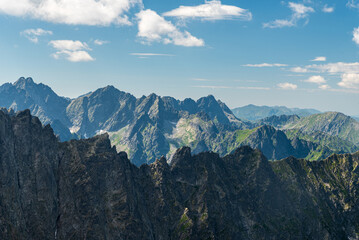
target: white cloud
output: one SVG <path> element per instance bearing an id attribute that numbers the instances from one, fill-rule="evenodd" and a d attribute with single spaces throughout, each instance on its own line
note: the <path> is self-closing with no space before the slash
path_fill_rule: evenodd
<path id="1" fill-rule="evenodd" d="M 345 88 L 359 89 L 359 62 L 348 63 L 342 62 L 336 62 L 338 63 L 318 64 L 308 65 L 302 68 L 298 67 L 297 72 L 301 71 L 306 72 L 310 72 L 330 74 L 341 75 L 341 80 L 338 84 L 338 86 Z M 327 85 L 323 84 L 326 82 L 324 78 L 318 75 L 319 76 L 313 76 L 304 81 L 313 83 L 320 84 L 319 88 L 324 89 L 328 89 Z"/>
<path id="2" fill-rule="evenodd" d="M 339 86 L 345 88 L 354 89 L 352 88 L 359 89 L 359 74 L 357 73 L 346 73 L 342 75 L 341 83 L 340 81 L 338 84 Z"/>
<path id="3" fill-rule="evenodd" d="M 318 84 L 322 84 L 326 83 L 326 80 L 324 79 L 325 78 L 319 75 L 315 75 L 317 76 L 312 76 L 306 80 L 305 81 L 305 82 Z"/>
<path id="4" fill-rule="evenodd" d="M 296 67 L 289 69 L 293 72 L 298 73 L 306 73 L 309 71 L 307 69 L 300 67 Z"/>
<path id="5" fill-rule="evenodd" d="M 94 39 L 94 44 L 101 46 L 105 44 L 108 44 L 109 42 L 110 41 L 106 41 L 97 39 L 95 41 Z"/>
<path id="6" fill-rule="evenodd" d="M 87 44 L 79 41 L 67 40 L 55 40 L 48 43 L 56 49 L 59 50 L 68 50 L 72 51 L 85 50 L 91 50 Z"/>
<path id="7" fill-rule="evenodd" d="M 352 8 L 357 8 L 358 10 L 359 6 L 359 3 L 355 0 L 349 0 L 346 5 L 347 7 Z"/>
<path id="8" fill-rule="evenodd" d="M 142 6 L 142 0 L 0 0 L 0 13 L 20 17 L 27 17 L 55 23 L 69 24 L 74 25 L 108 25 L 112 24 L 123 25 L 129 25 L 130 23 L 126 14 L 131 8 L 137 5 Z"/>
<path id="9" fill-rule="evenodd" d="M 328 85 L 323 84 L 325 85 L 320 85 L 319 88 L 323 90 L 325 90 L 330 89 L 330 86 Z"/>
<path id="10" fill-rule="evenodd" d="M 264 23 L 263 26 L 265 28 L 278 28 L 287 27 L 291 27 L 295 26 L 295 24 L 292 20 L 278 19 L 268 23 Z"/>
<path id="11" fill-rule="evenodd" d="M 338 74 L 349 73 L 359 73 L 359 62 L 348 63 L 342 62 L 337 62 L 337 63 L 317 64 L 308 65 L 303 67 L 295 67 L 290 69 L 290 71 L 297 73 L 306 73 L 310 72 L 317 73 Z"/>
<path id="12" fill-rule="evenodd" d="M 160 16 L 154 11 L 149 9 L 143 10 L 137 14 L 138 21 L 138 29 L 139 31 L 137 35 L 144 40 L 145 43 L 157 42 L 161 42 L 165 44 L 172 44 L 181 46 L 192 47 L 196 46 L 197 47 L 205 45 L 204 40 L 196 38 L 186 31 L 183 32 L 181 31 L 169 21 L 165 20 L 162 16 Z"/>
<path id="13" fill-rule="evenodd" d="M 318 57 L 317 57 L 314 59 L 310 61 L 316 61 L 318 62 L 322 61 L 326 61 L 326 57 L 322 56 Z"/>
<path id="14" fill-rule="evenodd" d="M 309 65 L 304 68 L 307 69 L 308 72 L 322 72 L 331 74 L 350 73 L 359 73 L 359 62 L 350 63 L 339 62 L 335 63 L 331 63 L 318 65 L 318 64 Z"/>
<path id="15" fill-rule="evenodd" d="M 287 64 L 273 63 L 274 64 L 270 63 L 263 63 L 259 64 L 249 64 L 243 65 L 241 66 L 250 67 L 260 67 L 258 68 L 265 67 L 284 67 L 288 66 Z"/>
<path id="16" fill-rule="evenodd" d="M 210 1 L 205 1 L 205 3 L 201 5 L 195 6 L 181 6 L 178 8 L 170 11 L 163 14 L 163 16 L 177 17 L 178 18 L 185 19 L 192 18 L 190 19 L 212 20 L 235 19 L 247 20 L 248 21 L 252 19 L 252 15 L 250 11 L 235 6 L 227 5 L 221 5 L 221 1 L 215 0 Z"/>
<path id="17" fill-rule="evenodd" d="M 57 52 L 51 55 L 56 59 L 59 59 L 63 57 L 69 61 L 74 62 L 83 62 L 94 61 L 95 59 L 91 57 L 91 55 L 87 52 L 91 50 L 87 44 L 79 41 L 65 40 L 53 40 L 55 41 L 50 41 L 49 45 L 51 45 L 55 50 L 56 48 Z"/>
<path id="18" fill-rule="evenodd" d="M 303 19 L 307 19 L 309 14 L 315 12 L 313 8 L 312 7 L 308 7 L 302 4 L 298 3 L 289 2 L 288 5 L 292 12 L 290 19 L 278 19 L 271 22 L 265 23 L 263 25 L 264 28 L 274 28 L 291 27 L 296 26 L 299 20 Z"/>
<path id="19" fill-rule="evenodd" d="M 61 58 L 61 56 L 65 56 L 65 57 L 68 61 L 75 62 L 82 62 L 95 61 L 87 51 L 69 51 L 63 50 L 65 51 L 58 52 L 54 54 L 53 55 L 54 58 L 57 59 Z"/>
<path id="20" fill-rule="evenodd" d="M 37 39 L 41 36 L 47 35 L 51 35 L 54 33 L 51 31 L 46 30 L 39 28 L 35 29 L 27 29 L 20 33 L 22 35 L 28 39 L 32 42 L 34 43 L 38 43 L 39 39 Z"/>
<path id="21" fill-rule="evenodd" d="M 280 83 L 276 85 L 281 89 L 288 90 L 293 90 L 297 89 L 298 86 L 295 84 L 290 83 L 286 82 L 284 83 Z"/>
<path id="22" fill-rule="evenodd" d="M 326 4 L 322 9 L 322 11 L 326 13 L 330 13 L 334 12 L 334 7 L 330 7 Z"/>
<path id="23" fill-rule="evenodd" d="M 353 39 L 352 40 L 357 44 L 359 44 L 359 26 L 357 29 L 356 27 L 353 31 Z"/>
<path id="24" fill-rule="evenodd" d="M 130 55 L 136 56 L 140 56 L 144 57 L 148 56 L 146 57 L 151 56 L 175 56 L 171 54 L 152 53 L 130 53 Z"/>
<path id="25" fill-rule="evenodd" d="M 293 13 L 297 19 L 304 18 L 308 16 L 308 13 L 314 12 L 314 9 L 310 7 L 308 7 L 302 4 L 298 3 L 289 2 L 289 7 L 293 12 Z"/>

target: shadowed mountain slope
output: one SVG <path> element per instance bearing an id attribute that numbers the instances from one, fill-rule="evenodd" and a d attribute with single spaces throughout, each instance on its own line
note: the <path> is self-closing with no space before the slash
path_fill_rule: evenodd
<path id="1" fill-rule="evenodd" d="M 217 154 L 209 152 L 192 155 L 190 148 L 177 149 L 170 166 L 164 158 L 156 160 L 152 165 L 144 165 L 139 168 L 130 163 L 125 152 L 118 153 L 112 148 L 107 135 L 101 135 L 88 139 L 59 143 L 49 126 L 43 127 L 38 118 L 31 116 L 29 111 L 10 114 L 0 111 L 0 239 L 225 239 L 355 239 L 359 237 L 358 198 L 357 193 L 359 189 L 358 179 L 359 154 L 333 155 L 324 161 L 312 162 L 290 158 L 279 161 L 269 162 L 260 151 L 247 147 L 241 147 L 223 158 Z"/>

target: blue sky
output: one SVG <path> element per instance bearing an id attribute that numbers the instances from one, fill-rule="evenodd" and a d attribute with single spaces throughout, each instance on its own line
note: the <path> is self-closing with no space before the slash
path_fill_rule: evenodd
<path id="1" fill-rule="evenodd" d="M 42 82 L 50 86 L 60 95 L 74 97 L 107 85 L 113 85 L 138 97 L 152 93 L 182 99 L 190 97 L 195 99 L 211 94 L 227 103 L 230 108 L 251 104 L 314 108 L 324 111 L 340 111 L 350 115 L 359 115 L 359 1 L 352 0 L 334 1 L 266 1 L 262 0 L 210 1 L 188 0 L 175 1 L 155 0 L 17 0 L 0 0 L 0 83 L 13 82 L 21 76 L 32 76 L 36 82 Z"/>

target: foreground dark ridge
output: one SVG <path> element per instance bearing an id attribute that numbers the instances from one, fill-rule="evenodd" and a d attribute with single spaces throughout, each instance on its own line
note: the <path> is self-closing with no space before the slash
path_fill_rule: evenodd
<path id="1" fill-rule="evenodd" d="M 359 154 L 333 155 L 327 160 L 316 162 L 309 162 L 292 158 L 269 163 L 260 151 L 245 147 L 236 150 L 233 154 L 220 158 L 217 154 L 208 152 L 192 156 L 190 148 L 181 148 L 175 153 L 171 166 L 163 158 L 150 165 L 142 165 L 139 169 L 129 162 L 126 153 L 118 153 L 111 146 L 107 135 L 98 136 L 90 139 L 60 143 L 49 126 L 43 127 L 37 118 L 31 116 L 29 111 L 23 111 L 11 116 L 0 110 L 0 239 L 338 239 L 359 238 L 358 172 Z"/>

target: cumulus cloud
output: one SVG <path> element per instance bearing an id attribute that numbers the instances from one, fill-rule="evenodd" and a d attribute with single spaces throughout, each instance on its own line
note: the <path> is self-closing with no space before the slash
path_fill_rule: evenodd
<path id="1" fill-rule="evenodd" d="M 94 44 L 97 45 L 101 46 L 105 44 L 108 44 L 109 42 L 110 41 L 106 41 L 97 39 L 95 41 L 94 39 Z"/>
<path id="2" fill-rule="evenodd" d="M 0 0 L 0 13 L 20 17 L 27 17 L 55 23 L 69 24 L 74 25 L 108 25 L 112 24 L 123 25 L 129 25 L 130 23 L 126 14 L 132 7 L 142 4 L 142 0 L 15 0 Z"/>
<path id="3" fill-rule="evenodd" d="M 357 44 L 359 44 L 359 26 L 357 29 L 356 27 L 353 31 L 353 39 L 352 40 Z"/>
<path id="4" fill-rule="evenodd" d="M 338 63 L 318 64 L 320 65 L 316 64 L 306 66 L 307 71 L 314 72 L 323 72 L 331 74 L 350 73 L 359 73 L 359 62 L 348 63 L 342 62 L 336 62 Z"/>
<path id="5" fill-rule="evenodd" d="M 293 90 L 297 89 L 298 86 L 295 84 L 290 83 L 286 82 L 284 83 L 280 83 L 276 85 L 281 89 L 288 90 Z"/>
<path id="6" fill-rule="evenodd" d="M 260 67 L 258 68 L 265 67 L 284 67 L 288 66 L 287 64 L 273 63 L 263 63 L 259 64 L 246 64 L 241 66 L 250 67 Z"/>
<path id="7" fill-rule="evenodd" d="M 326 57 L 322 56 L 318 57 L 317 57 L 311 60 L 311 61 L 315 61 L 319 62 L 322 61 L 326 61 Z"/>
<path id="8" fill-rule="evenodd" d="M 305 68 L 299 67 L 293 67 L 295 68 L 291 68 L 290 70 L 295 73 L 306 73 L 309 71 Z"/>
<path id="9" fill-rule="evenodd" d="M 38 43 L 39 39 L 37 39 L 41 36 L 47 35 L 51 35 L 54 33 L 51 31 L 46 30 L 39 28 L 35 29 L 27 29 L 21 32 L 20 34 L 27 38 L 29 40 L 34 43 Z"/>
<path id="10" fill-rule="evenodd" d="M 330 13 L 334 12 L 334 7 L 330 7 L 326 4 L 322 9 L 322 11 L 326 13 Z"/>
<path id="11" fill-rule="evenodd" d="M 53 40 L 55 41 L 50 41 L 49 45 L 51 45 L 55 50 L 56 48 L 57 52 L 51 55 L 56 59 L 64 58 L 69 61 L 74 62 L 83 62 L 94 61 L 95 59 L 91 57 L 91 55 L 87 52 L 92 50 L 91 49 L 86 43 L 84 43 L 79 41 L 67 40 Z"/>
<path id="12" fill-rule="evenodd" d="M 291 9 L 292 13 L 291 17 L 288 19 L 278 19 L 271 22 L 265 23 L 263 25 L 264 28 L 274 28 L 291 27 L 296 26 L 298 22 L 299 21 L 303 19 L 308 19 L 309 14 L 315 12 L 313 8 L 311 7 L 306 6 L 302 4 L 298 3 L 289 2 L 287 6 Z"/>
<path id="13" fill-rule="evenodd" d="M 320 89 L 325 90 L 330 89 L 330 86 L 325 84 L 324 85 L 320 85 L 319 88 Z"/>
<path id="14" fill-rule="evenodd" d="M 359 89 L 359 62 L 346 63 L 344 62 L 336 62 L 338 63 L 318 64 L 308 65 L 304 67 L 299 67 L 295 68 L 295 72 L 299 72 L 299 70 L 304 72 L 323 73 L 323 74 L 338 75 L 341 77 L 341 81 L 337 85 L 344 88 L 350 88 Z M 321 86 L 325 85 L 325 79 L 319 75 L 317 76 L 313 76 L 305 81 L 320 84 Z"/>
<path id="15" fill-rule="evenodd" d="M 161 42 L 165 44 L 171 44 L 188 47 L 199 47 L 205 45 L 204 40 L 192 36 L 189 32 L 185 31 L 181 31 L 169 21 L 165 20 L 162 16 L 158 15 L 155 11 L 149 9 L 143 10 L 137 14 L 138 22 L 138 36 L 146 43 L 157 42 Z"/>
<path id="16" fill-rule="evenodd" d="M 178 8 L 170 11 L 163 14 L 163 16 L 175 17 L 183 19 L 187 19 L 190 18 L 192 19 L 211 20 L 237 19 L 250 21 L 252 19 L 252 15 L 250 11 L 241 8 L 236 6 L 228 5 L 222 5 L 221 1 L 215 0 L 210 1 L 205 1 L 205 3 L 201 5 L 195 6 L 181 6 Z"/>
<path id="17" fill-rule="evenodd" d="M 305 82 L 318 84 L 322 84 L 326 83 L 326 80 L 324 79 L 325 78 L 319 75 L 315 75 L 317 76 L 312 76 L 306 80 L 305 81 Z"/>
<path id="18" fill-rule="evenodd" d="M 355 88 L 355 89 L 359 89 L 359 74 L 357 73 L 345 73 L 344 75 L 343 73 L 341 80 L 338 84 L 340 87 L 352 89 Z"/>
<path id="19" fill-rule="evenodd" d="M 359 62 L 346 63 L 344 62 L 338 62 L 334 63 L 320 64 L 315 64 L 309 65 L 302 67 L 296 67 L 289 69 L 293 72 L 298 73 L 306 73 L 310 72 L 319 73 L 338 74 L 347 73 L 359 73 Z"/>

